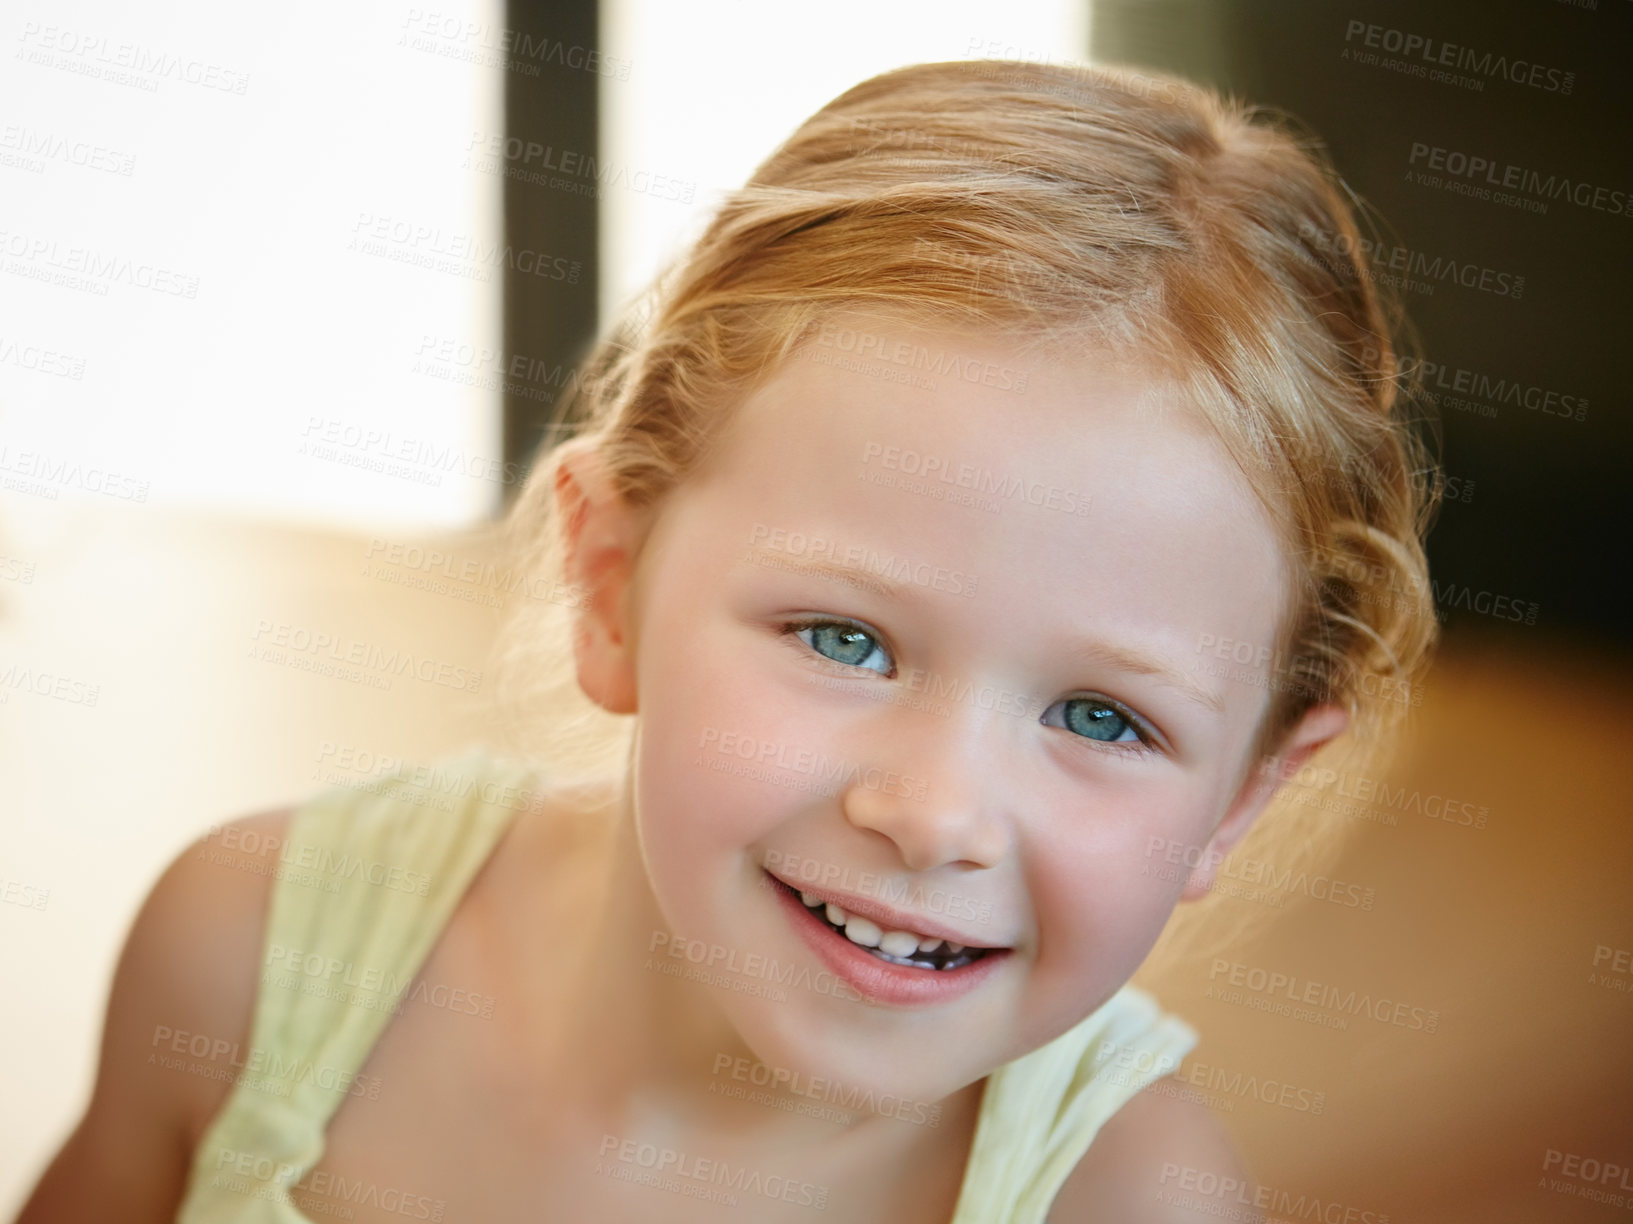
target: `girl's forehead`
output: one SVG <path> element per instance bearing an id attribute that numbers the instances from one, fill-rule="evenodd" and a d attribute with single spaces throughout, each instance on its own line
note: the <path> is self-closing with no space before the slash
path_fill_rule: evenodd
<path id="1" fill-rule="evenodd" d="M 821 476 L 838 491 L 866 483 L 899 488 L 910 497 L 919 481 L 928 480 L 944 494 L 956 488 L 1011 499 L 1043 496 L 1046 509 L 1065 499 L 1080 507 L 1117 491 L 1130 496 L 1143 489 L 1147 500 L 1176 512 L 1206 509 L 1263 521 L 1255 493 L 1207 423 L 1183 402 L 1173 380 L 1134 359 L 1095 350 L 1051 354 L 997 337 L 863 321 L 826 324 L 736 408 L 716 455 L 733 463 L 734 475 L 770 491 L 815 483 Z M 963 495 L 952 497 L 948 512 L 973 504 Z"/>
<path id="2" fill-rule="evenodd" d="M 1271 641 L 1287 578 L 1275 531 L 1245 478 L 1204 423 L 1178 403 L 1165 381 L 1096 354 L 1053 356 L 966 334 L 859 325 L 816 336 L 741 404 L 713 464 L 714 527 L 736 544 L 805 553 L 818 541 L 824 555 L 899 562 L 907 573 L 964 573 L 981 589 L 1069 603 L 1075 615 L 1165 640 L 1169 652 L 1193 653 L 1202 640 Z"/>

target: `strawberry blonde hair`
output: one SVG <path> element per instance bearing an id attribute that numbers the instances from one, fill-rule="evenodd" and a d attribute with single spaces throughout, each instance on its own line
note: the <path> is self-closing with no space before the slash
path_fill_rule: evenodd
<path id="1" fill-rule="evenodd" d="M 696 243 L 595 347 L 557 428 L 597 451 L 629 504 L 651 511 L 704 460 L 742 400 L 835 313 L 863 309 L 913 323 L 995 333 L 1037 352 L 1113 351 L 1167 372 L 1178 402 L 1211 425 L 1278 529 L 1291 577 L 1270 672 L 1271 697 L 1254 755 L 1268 751 L 1311 705 L 1338 701 L 1373 729 L 1406 705 L 1436 634 L 1422 541 L 1438 492 L 1396 360 L 1399 319 L 1368 274 L 1348 193 L 1316 143 L 1295 134 L 1287 120 L 1169 76 L 1001 61 L 964 61 L 907 66 L 858 84 L 815 113 L 725 202 Z M 565 779 L 603 774 L 616 765 L 634 720 L 606 715 L 583 698 L 573 678 L 569 608 L 533 602 L 512 619 L 505 641 L 505 725 L 517 746 Z M 506 524 L 519 566 L 559 575 L 563 550 L 552 506 L 557 455 L 541 455 Z"/>

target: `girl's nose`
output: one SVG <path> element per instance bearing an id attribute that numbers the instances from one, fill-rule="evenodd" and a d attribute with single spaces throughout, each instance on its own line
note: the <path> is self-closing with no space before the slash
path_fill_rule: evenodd
<path id="1" fill-rule="evenodd" d="M 999 809 L 1004 788 L 991 758 L 1002 749 L 1002 736 L 987 723 L 1001 714 L 959 710 L 950 719 L 920 711 L 887 720 L 865 759 L 872 768 L 860 770 L 840 793 L 841 809 L 849 824 L 887 836 L 895 843 L 907 870 L 926 871 L 945 864 L 964 863 L 990 868 L 1002 860 L 1009 843 L 1008 826 Z"/>

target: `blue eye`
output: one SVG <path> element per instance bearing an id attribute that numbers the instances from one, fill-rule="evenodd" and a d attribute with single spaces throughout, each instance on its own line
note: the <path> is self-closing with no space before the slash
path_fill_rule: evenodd
<path id="1" fill-rule="evenodd" d="M 793 634 L 818 654 L 836 663 L 873 670 L 883 675 L 889 675 L 893 667 L 891 660 L 873 634 L 850 622 L 823 620 L 814 620 L 785 626 L 784 632 Z M 868 662 L 876 657 L 883 667 L 871 667 Z"/>
<path id="2" fill-rule="evenodd" d="M 1101 696 L 1072 697 L 1048 707 L 1041 718 L 1045 725 L 1060 727 L 1106 748 L 1136 756 L 1157 751 L 1156 737 L 1136 714 L 1119 703 Z M 853 622 L 828 619 L 813 619 L 782 624 L 781 635 L 797 637 L 808 649 L 824 659 L 844 667 L 860 668 L 890 677 L 895 667 L 890 655 L 874 633 Z"/>
<path id="3" fill-rule="evenodd" d="M 1045 725 L 1059 726 L 1087 739 L 1132 751 L 1152 751 L 1150 736 L 1141 728 L 1136 715 L 1117 703 L 1100 697 L 1078 697 L 1059 702 L 1044 712 Z M 1060 721 L 1051 721 L 1049 716 L 1057 710 L 1064 711 Z"/>

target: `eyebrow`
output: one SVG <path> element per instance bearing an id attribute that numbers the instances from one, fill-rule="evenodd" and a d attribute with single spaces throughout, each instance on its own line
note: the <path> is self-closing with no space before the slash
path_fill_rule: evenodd
<path id="1" fill-rule="evenodd" d="M 1217 713 L 1223 714 L 1223 703 L 1218 695 L 1204 688 L 1183 672 L 1153 657 L 1108 643 L 1090 640 L 1075 643 L 1074 654 L 1092 664 L 1104 665 L 1123 672 L 1147 676 L 1178 691 L 1189 699 Z"/>
<path id="2" fill-rule="evenodd" d="M 1104 666 L 1126 673 L 1149 677 L 1177 691 L 1188 699 L 1217 713 L 1223 714 L 1223 702 L 1217 694 L 1203 687 L 1184 672 L 1154 657 L 1135 650 L 1092 639 L 1075 642 L 1072 649 L 1074 655 L 1092 666 Z M 789 569 L 868 590 L 895 604 L 906 602 L 910 595 L 908 585 L 892 578 L 884 580 L 856 566 L 813 558 L 800 560 Z"/>
<path id="3" fill-rule="evenodd" d="M 779 567 L 795 573 L 805 574 L 864 589 L 894 603 L 905 603 L 909 596 L 908 585 L 893 579 L 884 581 L 860 567 L 818 559 L 805 559 L 801 558 Z"/>

